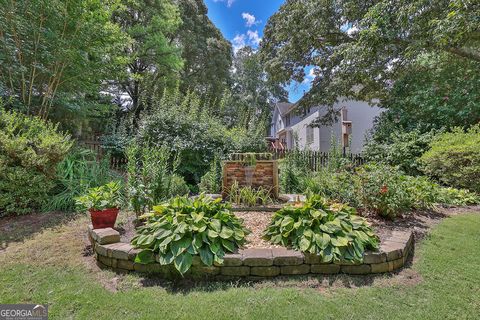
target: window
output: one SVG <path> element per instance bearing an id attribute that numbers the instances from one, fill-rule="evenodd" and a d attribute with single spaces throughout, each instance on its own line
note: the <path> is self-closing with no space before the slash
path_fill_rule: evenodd
<path id="1" fill-rule="evenodd" d="M 305 117 L 310 114 L 311 110 L 311 107 L 306 107 L 304 108 L 303 109 L 303 117 Z"/>
<path id="2" fill-rule="evenodd" d="M 290 114 L 287 114 L 285 117 L 285 125 L 286 127 L 290 126 Z"/>
<path id="3" fill-rule="evenodd" d="M 307 126 L 306 129 L 306 143 L 308 144 L 312 144 L 314 141 L 314 128 L 310 126 Z"/>

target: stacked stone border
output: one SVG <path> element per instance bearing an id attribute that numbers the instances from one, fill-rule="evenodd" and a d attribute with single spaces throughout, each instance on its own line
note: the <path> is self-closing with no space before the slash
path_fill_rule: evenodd
<path id="1" fill-rule="evenodd" d="M 253 248 L 240 250 L 234 254 L 226 254 L 222 265 L 215 265 L 210 267 L 203 265 L 198 256 L 194 258 L 192 267 L 183 277 L 196 278 L 215 278 L 220 279 L 245 278 L 252 279 L 269 278 L 279 276 L 317 274 L 373 274 L 389 272 L 402 268 L 409 257 L 413 254 L 414 242 L 413 232 L 393 231 L 391 236 L 381 244 L 378 252 L 365 252 L 363 264 L 354 264 L 350 262 L 322 263 L 317 255 L 306 254 L 296 251 L 283 248 Z M 103 268 L 111 268 L 120 272 L 128 272 L 133 271 L 145 273 L 154 273 L 166 278 L 175 278 L 180 276 L 172 265 L 163 266 L 158 263 L 146 264 L 139 264 L 134 262 L 138 249 L 133 248 L 129 243 L 120 242 L 120 233 L 111 228 L 93 230 L 91 225 L 87 231 L 99 266 Z"/>

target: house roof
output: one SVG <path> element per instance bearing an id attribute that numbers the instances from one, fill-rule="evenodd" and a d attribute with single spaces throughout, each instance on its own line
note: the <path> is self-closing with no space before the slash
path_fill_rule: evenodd
<path id="1" fill-rule="evenodd" d="M 279 111 L 282 116 L 288 113 L 293 109 L 294 109 L 295 105 L 295 104 L 287 102 L 279 102 L 281 103 L 277 103 L 277 107 Z"/>

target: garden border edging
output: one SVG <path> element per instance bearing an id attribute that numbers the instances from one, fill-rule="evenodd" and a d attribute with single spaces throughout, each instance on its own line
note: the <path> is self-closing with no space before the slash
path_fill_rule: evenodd
<path id="1" fill-rule="evenodd" d="M 319 256 L 283 248 L 256 248 L 240 249 L 238 253 L 226 254 L 222 265 L 216 264 L 210 267 L 203 265 L 198 256 L 195 256 L 191 269 L 183 276 L 191 278 L 262 278 L 268 278 L 279 276 L 315 274 L 373 274 L 389 272 L 402 268 L 407 260 L 413 252 L 414 246 L 414 239 L 412 231 L 393 231 L 391 236 L 381 244 L 378 252 L 365 252 L 363 264 L 355 264 L 348 261 L 341 261 L 337 263 L 322 263 Z M 88 236 L 91 243 L 99 266 L 103 268 L 111 268 L 120 272 L 128 272 L 132 271 L 158 274 L 166 278 L 179 278 L 179 274 L 172 265 L 163 266 L 158 263 L 146 264 L 139 264 L 134 262 L 136 255 L 140 250 L 134 248 L 131 244 L 120 241 L 120 233 L 112 228 L 94 229 L 89 225 Z"/>

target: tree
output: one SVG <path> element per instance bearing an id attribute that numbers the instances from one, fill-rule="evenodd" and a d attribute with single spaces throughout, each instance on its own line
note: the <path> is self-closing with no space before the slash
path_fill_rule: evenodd
<path id="1" fill-rule="evenodd" d="M 113 13 L 113 19 L 131 39 L 123 53 L 123 58 L 126 62 L 127 68 L 119 79 L 120 94 L 127 93 L 130 99 L 128 110 L 132 112 L 134 125 L 136 125 L 141 112 L 145 107 L 146 101 L 142 101 L 143 97 L 148 98 L 152 90 L 158 90 L 176 81 L 183 64 L 179 47 L 174 40 L 181 23 L 179 10 L 173 0 L 152 0 L 148 1 L 138 0 L 121 0 L 121 7 Z"/>
<path id="2" fill-rule="evenodd" d="M 195 91 L 206 98 L 219 101 L 224 93 L 230 86 L 230 70 L 232 63 L 232 48 L 230 42 L 226 40 L 218 29 L 207 16 L 208 9 L 202 0 L 178 0 L 178 4 L 180 9 L 182 24 L 178 31 L 178 39 L 182 48 L 182 57 L 184 61 L 184 66 L 181 73 L 182 85 L 183 92 L 191 91 Z"/>
<path id="3" fill-rule="evenodd" d="M 356 98 L 370 101 L 375 98 L 384 99 L 391 93 L 392 83 L 417 70 L 419 61 L 432 56 L 445 55 L 453 57 L 459 61 L 458 66 L 464 69 L 465 65 L 474 63 L 477 71 L 480 60 L 479 46 L 480 40 L 480 31 L 478 21 L 480 6 L 474 1 L 444 0 L 422 1 L 424 0 L 372 1 L 288 0 L 275 15 L 270 18 L 265 29 L 261 49 L 266 68 L 273 79 L 284 84 L 294 80 L 301 82 L 305 79 L 305 67 L 313 65 L 315 76 L 311 89 L 301 103 L 308 104 L 324 104 L 331 107 L 338 97 Z"/>
<path id="4" fill-rule="evenodd" d="M 401 128 L 408 131 L 418 127 L 424 132 L 434 129 L 450 129 L 456 126 L 467 127 L 480 122 L 480 63 L 472 61 L 460 61 L 451 55 L 442 54 L 429 57 L 417 63 L 417 72 L 408 74 L 396 81 L 388 97 L 383 101 L 383 105 L 387 110 L 380 123 L 385 128 L 390 122 L 394 128 Z"/>
<path id="5" fill-rule="evenodd" d="M 233 80 L 232 95 L 230 100 L 231 108 L 228 113 L 237 115 L 234 118 L 230 119 L 233 123 L 247 129 L 253 129 L 261 127 L 262 135 L 267 131 L 265 126 L 269 126 L 272 109 L 275 102 L 287 100 L 287 93 L 285 89 L 279 85 L 272 83 L 265 72 L 263 63 L 261 61 L 258 53 L 248 46 L 240 49 L 235 55 L 232 76 Z"/>
<path id="6" fill-rule="evenodd" d="M 62 110 L 75 109 L 82 111 L 97 105 L 96 101 L 102 80 L 108 78 L 118 64 L 116 58 L 125 40 L 118 27 L 110 21 L 114 1 L 86 0 L 26 0 L 12 1 L 0 0 L 0 96 L 4 97 L 8 107 L 15 107 L 29 114 L 38 115 L 43 118 L 48 118 Z"/>

